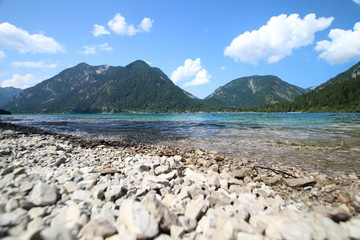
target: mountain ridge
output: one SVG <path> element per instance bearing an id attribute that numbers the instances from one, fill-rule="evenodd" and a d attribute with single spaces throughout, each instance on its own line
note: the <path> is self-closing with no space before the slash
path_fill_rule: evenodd
<path id="1" fill-rule="evenodd" d="M 273 75 L 252 75 L 254 76 L 243 77 L 235 79 L 217 89 L 205 99 L 217 98 L 232 107 L 257 107 L 269 103 L 274 103 L 286 101 L 290 101 L 296 97 L 306 92 L 306 90 L 288 83 Z"/>

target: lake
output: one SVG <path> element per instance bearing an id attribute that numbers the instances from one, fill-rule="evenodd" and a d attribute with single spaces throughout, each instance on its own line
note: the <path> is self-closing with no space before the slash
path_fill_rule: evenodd
<path id="1" fill-rule="evenodd" d="M 156 145 L 168 145 L 189 148 L 201 148 L 209 150 L 217 150 L 223 153 L 230 154 L 243 159 L 254 159 L 267 165 L 275 165 L 279 162 L 300 166 L 306 169 L 318 169 L 323 171 L 344 170 L 354 170 L 359 174 L 360 166 L 360 113 L 216 113 L 202 114 L 72 114 L 50 115 L 7 115 L 1 116 L 2 120 L 21 125 L 38 127 L 51 132 L 87 137 L 117 140 L 128 140 Z"/>

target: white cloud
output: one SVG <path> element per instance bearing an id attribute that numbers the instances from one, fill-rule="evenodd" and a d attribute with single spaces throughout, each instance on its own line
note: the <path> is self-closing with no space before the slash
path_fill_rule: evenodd
<path id="1" fill-rule="evenodd" d="M 219 69 L 223 71 L 227 70 L 226 69 L 226 67 L 225 66 L 221 66 Z"/>
<path id="2" fill-rule="evenodd" d="M 83 46 L 84 51 L 79 51 L 80 53 L 85 55 L 96 54 L 97 52 L 97 50 L 104 51 L 113 51 L 113 50 L 109 45 L 108 47 L 108 43 L 103 43 L 105 44 L 95 45 L 87 45 Z"/>
<path id="3" fill-rule="evenodd" d="M 103 43 L 105 44 L 101 44 L 97 47 L 102 51 L 113 51 L 113 47 L 112 49 L 109 45 L 108 47 L 108 43 Z"/>
<path id="4" fill-rule="evenodd" d="M 105 35 L 110 34 L 110 30 L 109 32 L 107 29 L 106 30 L 104 26 L 96 24 L 94 24 L 93 27 L 94 27 L 92 33 L 95 37 L 102 35 Z"/>
<path id="5" fill-rule="evenodd" d="M 13 74 L 13 75 L 12 79 L 4 80 L 2 83 L 2 87 L 12 87 L 24 89 L 35 85 L 36 84 L 40 82 L 41 81 L 31 74 L 27 74 L 23 76 L 18 74 Z"/>
<path id="6" fill-rule="evenodd" d="M 171 78 L 174 83 L 185 80 L 187 80 L 190 78 L 195 77 L 192 81 L 188 82 L 185 83 L 184 87 L 191 86 L 195 86 L 204 84 L 209 82 L 211 77 L 208 73 L 206 69 L 204 69 L 201 65 L 200 58 L 198 58 L 194 60 L 188 59 L 186 59 L 183 66 L 180 66 L 172 73 Z"/>
<path id="7" fill-rule="evenodd" d="M 5 22 L 0 24 L 0 34 L 1 38 L 0 45 L 0 49 L 15 49 L 22 53 L 32 52 L 33 53 L 56 53 L 64 51 L 64 46 L 61 45 L 56 41 L 53 38 L 45 36 L 41 33 L 35 34 L 29 34 L 27 31 L 17 27 L 7 22 Z"/>
<path id="8" fill-rule="evenodd" d="M 284 14 L 270 18 L 266 25 L 262 26 L 259 30 L 255 30 L 251 32 L 246 31 L 246 32 L 240 35 L 231 42 L 230 46 L 226 47 L 224 51 L 224 55 L 234 58 L 235 60 L 254 64 L 256 65 L 260 60 L 266 60 L 270 63 L 274 63 L 292 54 L 293 49 L 295 49 L 312 44 L 314 40 L 316 32 L 321 31 L 329 27 L 334 19 L 333 17 L 317 19 L 315 14 L 309 14 L 304 17 L 304 19 L 299 18 L 299 14 L 292 14 L 288 16 Z"/>
<path id="9" fill-rule="evenodd" d="M 141 23 L 140 22 L 139 29 L 143 30 L 141 31 L 150 32 L 151 26 L 152 28 L 152 22 L 153 24 L 154 20 L 152 20 L 149 18 L 144 18 Z"/>
<path id="10" fill-rule="evenodd" d="M 354 2 L 360 5 L 360 0 L 353 0 Z"/>
<path id="11" fill-rule="evenodd" d="M 209 82 L 211 77 L 211 75 L 209 75 L 206 69 L 201 69 L 196 75 L 195 79 L 191 80 L 193 81 L 187 82 L 185 83 L 184 87 L 191 86 L 196 86 L 205 84 Z"/>
<path id="12" fill-rule="evenodd" d="M 110 30 L 119 35 L 126 35 L 131 36 L 137 34 L 135 33 L 144 32 L 149 32 L 151 28 L 154 21 L 149 18 L 144 18 L 137 28 L 134 27 L 134 24 L 128 24 L 123 16 L 119 13 L 117 13 L 108 23 L 108 28 L 109 26 Z"/>
<path id="13" fill-rule="evenodd" d="M 12 66 L 17 67 L 21 67 L 38 68 L 56 68 L 57 66 L 57 64 L 46 64 L 42 61 L 34 62 L 27 61 L 25 62 L 14 62 L 13 61 Z"/>
<path id="14" fill-rule="evenodd" d="M 88 46 L 87 45 L 83 46 L 83 48 L 85 50 L 81 51 L 79 52 L 85 55 L 96 54 L 96 46 Z"/>
<path id="15" fill-rule="evenodd" d="M 328 63 L 332 64 L 339 64 L 348 62 L 351 60 L 356 60 L 356 61 L 360 60 L 360 22 L 357 22 L 354 27 L 354 30 L 331 29 L 329 35 L 328 35 L 331 41 L 325 40 L 317 42 L 315 49 L 317 51 L 323 51 L 318 57 L 325 59 Z"/>

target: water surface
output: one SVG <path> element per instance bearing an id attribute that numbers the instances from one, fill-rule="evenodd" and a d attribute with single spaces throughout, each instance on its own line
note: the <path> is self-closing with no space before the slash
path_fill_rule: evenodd
<path id="1" fill-rule="evenodd" d="M 144 142 L 150 144 L 163 144 L 182 147 L 193 148 L 213 149 L 245 159 L 255 159 L 267 165 L 283 162 L 301 166 L 307 169 L 319 169 L 324 171 L 341 170 L 353 170 L 359 173 L 360 167 L 360 113 L 220 113 L 218 114 L 93 114 L 85 115 L 81 114 L 47 115 L 16 115 L 2 116 L 3 120 L 23 125 L 38 127 L 52 132 L 106 139 L 122 140 L 127 139 L 138 142 Z"/>

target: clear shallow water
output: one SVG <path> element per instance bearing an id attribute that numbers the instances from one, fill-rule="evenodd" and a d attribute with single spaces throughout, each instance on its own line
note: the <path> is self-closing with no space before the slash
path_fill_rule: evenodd
<path id="1" fill-rule="evenodd" d="M 89 137 L 119 140 L 128 139 L 134 141 L 152 144 L 163 144 L 182 147 L 212 149 L 244 158 L 255 159 L 266 164 L 275 163 L 280 161 L 311 168 L 317 168 L 325 170 L 337 169 L 358 171 L 360 167 L 360 113 L 354 113 L 228 113 L 219 114 L 108 114 L 80 115 L 76 114 L 68 115 L 16 115 L 2 116 L 2 120 L 22 125 L 38 127 L 53 132 Z"/>

